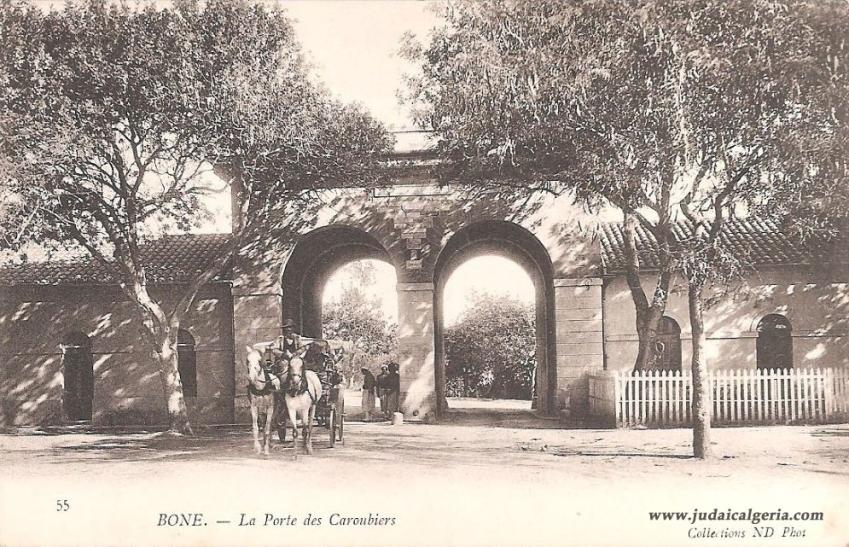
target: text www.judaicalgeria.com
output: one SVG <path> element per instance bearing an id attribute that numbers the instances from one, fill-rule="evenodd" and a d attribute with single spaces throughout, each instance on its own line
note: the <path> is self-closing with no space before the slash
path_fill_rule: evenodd
<path id="1" fill-rule="evenodd" d="M 698 522 L 733 521 L 750 523 L 756 525 L 762 522 L 815 521 L 821 521 L 825 518 L 822 512 L 808 512 L 802 511 L 791 513 L 780 509 L 772 511 L 755 511 L 750 508 L 744 511 L 728 509 L 722 511 L 716 508 L 709 511 L 695 509 L 691 512 L 649 512 L 649 519 L 655 521 L 684 521 L 694 524 Z"/>

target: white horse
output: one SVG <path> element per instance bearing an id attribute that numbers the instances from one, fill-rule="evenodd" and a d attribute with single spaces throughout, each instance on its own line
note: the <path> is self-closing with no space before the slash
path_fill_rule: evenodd
<path id="1" fill-rule="evenodd" d="M 251 347 L 247 347 L 247 365 L 249 381 L 248 388 L 248 397 L 250 402 L 252 422 L 252 430 L 254 441 L 254 448 L 257 454 L 263 453 L 266 455 L 270 455 L 271 430 L 274 422 L 275 400 L 275 392 L 279 391 L 281 387 L 280 379 L 269 371 L 263 362 L 263 355 Z M 259 436 L 259 415 L 265 413 L 264 437 L 261 444 Z"/>
<path id="2" fill-rule="evenodd" d="M 297 355 L 292 357 L 289 363 L 288 372 L 283 384 L 284 399 L 289 421 L 291 422 L 295 443 L 294 447 L 297 455 L 297 417 L 300 416 L 303 426 L 304 445 L 307 453 L 312 455 L 312 448 L 311 435 L 317 404 L 322 395 L 322 387 L 318 376 L 315 372 L 305 369 L 303 359 Z M 284 416 L 281 427 L 285 430 L 286 425 Z"/>

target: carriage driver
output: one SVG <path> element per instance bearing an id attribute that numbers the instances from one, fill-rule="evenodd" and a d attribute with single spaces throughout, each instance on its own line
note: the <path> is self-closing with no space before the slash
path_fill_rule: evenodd
<path id="1" fill-rule="evenodd" d="M 260 343 L 253 345 L 256 349 L 263 352 L 265 361 L 277 364 L 281 361 L 288 362 L 292 356 L 300 352 L 312 339 L 306 338 L 301 336 L 294 331 L 295 324 L 293 320 L 288 319 L 283 322 L 282 329 L 282 334 L 273 341 Z"/>
<path id="2" fill-rule="evenodd" d="M 314 344 L 320 340 L 303 336 L 295 332 L 295 321 L 286 318 L 282 325 L 282 335 L 278 337 L 272 342 L 262 344 L 266 355 L 265 359 L 274 363 L 286 363 L 295 355 L 299 355 L 304 359 L 306 369 L 317 373 L 323 371 L 326 355 L 322 350 L 323 346 Z"/>
<path id="3" fill-rule="evenodd" d="M 286 319 L 282 325 L 283 333 L 279 336 L 268 346 L 267 351 L 269 351 L 274 355 L 275 359 L 285 359 L 287 362 L 292 356 L 302 352 L 307 345 L 316 340 L 299 335 L 295 330 L 295 322 L 290 319 Z"/>
<path id="4" fill-rule="evenodd" d="M 274 349 L 279 351 L 286 360 L 290 359 L 294 355 L 303 349 L 304 345 L 312 339 L 306 339 L 299 334 L 295 332 L 295 322 L 291 319 L 286 319 L 282 325 L 282 335 L 277 338 L 274 343 Z"/>

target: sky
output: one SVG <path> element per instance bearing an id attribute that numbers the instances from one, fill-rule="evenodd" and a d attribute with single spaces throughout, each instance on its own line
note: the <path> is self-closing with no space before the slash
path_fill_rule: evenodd
<path id="1" fill-rule="evenodd" d="M 331 92 L 344 101 L 359 101 L 392 130 L 413 129 L 407 110 L 398 104 L 397 91 L 402 87 L 404 74 L 413 72 L 415 67 L 398 56 L 401 39 L 405 32 L 411 32 L 422 38 L 426 38 L 430 29 L 438 23 L 438 2 L 373 0 L 369 1 L 316 1 L 301 0 L 279 2 L 293 18 L 294 27 L 319 77 Z"/>
<path id="2" fill-rule="evenodd" d="M 266 4 L 275 4 L 284 8 L 292 18 L 294 27 L 317 78 L 338 98 L 347 102 L 359 102 L 391 130 L 414 129 L 409 113 L 398 101 L 398 92 L 403 86 L 403 75 L 414 73 L 415 67 L 398 56 L 402 36 L 408 32 L 425 41 L 431 29 L 438 24 L 441 0 L 264 0 Z M 531 280 L 519 266 L 507 259 L 495 256 L 481 256 L 469 260 L 454 271 L 445 288 L 445 320 L 447 325 L 453 324 L 465 308 L 472 289 L 493 294 L 511 294 L 523 301 L 533 302 L 534 292 Z M 377 261 L 377 282 L 368 290 L 378 297 L 388 318 L 397 322 L 397 301 L 395 293 L 395 271 L 389 264 Z M 230 220 L 229 191 L 224 191 L 208 200 L 208 205 L 213 214 L 196 232 L 229 232 Z M 344 281 L 344 270 L 340 275 L 332 276 L 326 285 L 325 300 L 338 295 Z M 62 2 L 55 0 L 39 0 L 41 6 L 61 8 Z"/>
<path id="3" fill-rule="evenodd" d="M 474 291 L 496 295 L 507 294 L 525 303 L 534 303 L 534 287 L 530 276 L 512 260 L 496 255 L 484 255 L 472 258 L 458 267 L 447 280 L 443 299 L 444 307 L 443 321 L 446 326 L 453 326 L 469 306 L 468 300 Z M 361 287 L 366 296 L 378 300 L 385 316 L 388 320 L 397 323 L 396 273 L 393 267 L 384 261 L 367 259 L 363 261 L 374 265 L 375 283 Z M 351 279 L 349 271 L 344 266 L 329 278 L 322 297 L 324 304 L 336 300 L 341 296 L 344 285 Z"/>
<path id="4" fill-rule="evenodd" d="M 411 73 L 416 69 L 397 55 L 404 32 L 412 32 L 420 38 L 426 38 L 430 29 L 438 23 L 438 2 L 411 1 L 301 1 L 281 2 L 294 20 L 294 26 L 318 76 L 333 94 L 343 100 L 360 102 L 392 130 L 414 129 L 408 111 L 399 104 L 397 93 L 403 84 L 403 75 Z M 456 269 L 446 283 L 444 299 L 445 322 L 447 326 L 454 324 L 467 306 L 472 289 L 493 294 L 510 294 L 525 302 L 534 302 L 534 289 L 530 277 L 514 262 L 498 256 L 482 256 L 471 259 Z M 376 283 L 364 290 L 380 301 L 386 317 L 397 323 L 396 277 L 394 269 L 384 261 L 375 261 Z M 323 298 L 327 301 L 339 296 L 348 274 L 343 269 L 328 280 Z"/>

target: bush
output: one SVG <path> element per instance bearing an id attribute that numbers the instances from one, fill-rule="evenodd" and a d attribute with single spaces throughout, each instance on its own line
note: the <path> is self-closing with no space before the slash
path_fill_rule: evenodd
<path id="1" fill-rule="evenodd" d="M 535 348 L 536 344 L 534 312 L 533 307 L 509 296 L 495 296 L 483 293 L 472 295 L 472 305 L 458 323 L 445 331 L 446 367 L 446 396 L 455 396 L 522 399 L 531 399 L 534 370 L 536 366 Z"/>

